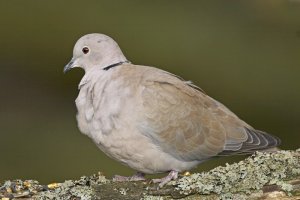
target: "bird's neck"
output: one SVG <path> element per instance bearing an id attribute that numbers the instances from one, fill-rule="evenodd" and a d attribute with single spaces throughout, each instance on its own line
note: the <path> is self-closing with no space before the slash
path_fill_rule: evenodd
<path id="1" fill-rule="evenodd" d="M 101 69 L 103 69 L 107 67 L 118 63 L 127 62 L 127 60 L 125 56 L 124 55 L 121 50 L 116 51 L 116 50 L 112 51 L 105 51 L 106 55 L 103 56 L 101 60 L 101 64 L 100 65 Z"/>
<path id="2" fill-rule="evenodd" d="M 85 70 L 85 73 L 80 82 L 78 86 L 78 89 L 80 89 L 85 85 L 92 86 L 96 80 L 97 80 L 102 77 L 106 77 L 109 78 L 109 76 L 106 76 L 111 74 L 104 73 L 106 72 L 99 67 L 95 67 L 93 68 L 88 69 L 90 70 Z"/>

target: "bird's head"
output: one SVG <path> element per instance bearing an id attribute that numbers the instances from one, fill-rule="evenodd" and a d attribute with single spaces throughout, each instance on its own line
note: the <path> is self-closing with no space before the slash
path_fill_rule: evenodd
<path id="1" fill-rule="evenodd" d="M 113 39 L 103 34 L 95 33 L 91 33 L 93 34 L 88 34 L 81 37 L 76 43 L 73 50 L 73 56 L 71 60 L 64 68 L 65 73 L 71 69 L 75 67 L 79 67 L 85 70 L 86 72 L 95 67 L 102 69 L 110 65 L 121 62 L 125 62 L 126 59 L 118 45 Z"/>

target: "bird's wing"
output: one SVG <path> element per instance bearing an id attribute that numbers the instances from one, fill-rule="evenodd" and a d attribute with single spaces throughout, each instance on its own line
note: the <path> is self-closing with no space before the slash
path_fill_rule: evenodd
<path id="1" fill-rule="evenodd" d="M 224 152 L 225 155 L 243 151 L 244 150 L 250 150 L 254 146 L 258 147 L 262 139 L 265 147 L 269 141 L 259 133 L 254 131 L 250 126 L 240 119 L 223 105 L 205 94 L 201 89 L 189 82 L 184 81 L 178 77 L 164 71 L 154 68 L 150 68 L 143 73 L 141 86 L 142 88 L 142 104 L 141 117 L 139 123 L 139 130 L 148 137 L 152 139 L 162 150 L 180 159 L 189 160 L 201 160 Z M 244 142 L 248 142 L 246 146 Z"/>

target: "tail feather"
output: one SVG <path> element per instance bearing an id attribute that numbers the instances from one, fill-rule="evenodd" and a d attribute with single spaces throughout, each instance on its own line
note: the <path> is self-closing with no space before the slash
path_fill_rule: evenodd
<path id="1" fill-rule="evenodd" d="M 281 144 L 281 140 L 277 137 L 269 134 L 262 131 L 257 130 L 248 128 L 245 128 L 246 134 L 247 132 L 248 139 L 242 143 L 236 144 L 235 147 L 239 146 L 239 149 L 231 150 L 225 150 L 218 155 L 223 155 L 242 154 L 250 154 L 254 152 L 255 151 L 261 151 L 273 148 Z"/>

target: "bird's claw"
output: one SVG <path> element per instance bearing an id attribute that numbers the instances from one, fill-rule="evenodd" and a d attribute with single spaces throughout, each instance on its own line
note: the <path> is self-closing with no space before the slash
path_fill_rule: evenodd
<path id="1" fill-rule="evenodd" d="M 152 182 L 155 183 L 161 183 L 158 186 L 158 188 L 161 188 L 169 182 L 173 180 L 176 180 L 178 177 L 178 173 L 177 171 L 173 171 L 172 169 L 168 175 L 160 179 L 152 179 Z"/>

